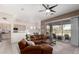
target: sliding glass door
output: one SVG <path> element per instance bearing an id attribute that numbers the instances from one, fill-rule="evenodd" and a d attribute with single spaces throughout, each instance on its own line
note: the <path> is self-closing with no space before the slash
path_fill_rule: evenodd
<path id="1" fill-rule="evenodd" d="M 57 35 L 62 35 L 62 25 L 54 25 L 52 30 L 52 34 L 53 33 Z"/>
<path id="2" fill-rule="evenodd" d="M 47 32 L 50 33 L 50 28 L 51 28 L 52 28 L 52 32 L 51 33 L 55 35 L 56 35 L 57 39 L 60 38 L 61 38 L 61 40 L 68 38 L 70 38 L 71 36 L 71 24 L 64 24 L 60 25 L 52 25 L 52 27 L 49 26 L 51 25 L 48 25 L 47 28 Z M 69 40 L 70 39 L 68 39 L 68 40 Z"/>
<path id="3" fill-rule="evenodd" d="M 63 37 L 65 35 L 69 35 L 70 38 L 71 36 L 71 24 L 64 24 L 63 27 Z"/>
<path id="4" fill-rule="evenodd" d="M 61 25 L 53 25 L 52 28 L 52 34 L 55 34 L 57 37 L 57 39 L 61 37 L 61 40 L 65 40 L 67 38 L 68 41 L 71 36 L 71 24 L 63 24 Z"/>
<path id="5" fill-rule="evenodd" d="M 46 28 L 47 31 L 46 32 L 50 33 L 50 26 L 48 24 Z"/>

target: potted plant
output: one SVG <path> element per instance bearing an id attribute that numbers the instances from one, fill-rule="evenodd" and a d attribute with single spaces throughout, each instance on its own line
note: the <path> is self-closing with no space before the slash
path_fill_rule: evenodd
<path id="1" fill-rule="evenodd" d="M 26 40 L 30 39 L 29 38 L 28 34 L 26 34 Z"/>

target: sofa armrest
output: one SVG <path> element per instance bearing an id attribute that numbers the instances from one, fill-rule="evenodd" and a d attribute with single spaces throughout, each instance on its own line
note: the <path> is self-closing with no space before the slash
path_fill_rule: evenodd
<path id="1" fill-rule="evenodd" d="M 42 52 L 42 48 L 41 50 L 40 46 L 29 46 L 25 47 L 25 48 L 21 50 L 21 54 L 41 54 Z"/>

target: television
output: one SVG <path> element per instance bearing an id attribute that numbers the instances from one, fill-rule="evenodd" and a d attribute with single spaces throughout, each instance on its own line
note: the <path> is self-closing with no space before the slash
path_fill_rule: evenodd
<path id="1" fill-rule="evenodd" d="M 13 28 L 13 30 L 18 30 L 18 28 Z"/>

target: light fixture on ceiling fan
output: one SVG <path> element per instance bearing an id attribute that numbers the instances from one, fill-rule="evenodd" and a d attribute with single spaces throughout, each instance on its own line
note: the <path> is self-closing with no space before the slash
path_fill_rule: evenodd
<path id="1" fill-rule="evenodd" d="M 48 9 L 45 11 L 48 13 L 51 11 Z"/>
<path id="2" fill-rule="evenodd" d="M 42 6 L 46 9 L 44 10 L 39 10 L 39 12 L 41 12 L 45 11 L 47 13 L 52 12 L 50 13 L 57 12 L 52 9 L 54 8 L 59 5 L 55 5 L 50 7 L 50 5 L 46 4 L 42 4 Z"/>

